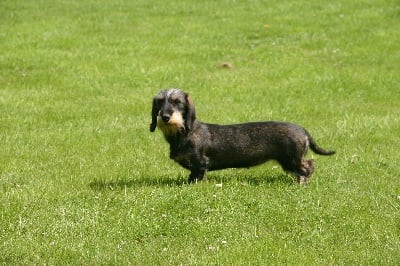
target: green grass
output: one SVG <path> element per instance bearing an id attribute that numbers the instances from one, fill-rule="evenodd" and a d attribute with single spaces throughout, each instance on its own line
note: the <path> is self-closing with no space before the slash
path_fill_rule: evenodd
<path id="1" fill-rule="evenodd" d="M 67 264 L 96 265 L 268 265 L 272 264 L 311 265 L 397 265 L 400 260 L 400 75 L 400 8 L 397 1 L 384 0 L 336 1 L 127 1 L 26 1 L 2 0 L 0 6 L 0 260 L 3 265 Z M 179 87 L 192 94 L 200 120 L 217 123 L 233 123 L 262 120 L 286 120 L 301 124 L 309 130 L 323 147 L 337 150 L 337 155 L 330 157 L 312 155 L 317 161 L 316 171 L 308 187 L 299 186 L 273 162 L 247 170 L 226 170 L 208 173 L 208 182 L 194 185 L 185 184 L 188 173 L 168 159 L 168 147 L 159 131 L 149 134 L 151 100 L 160 88 Z M 230 62 L 235 67 L 228 69 L 219 67 L 222 62 Z"/>

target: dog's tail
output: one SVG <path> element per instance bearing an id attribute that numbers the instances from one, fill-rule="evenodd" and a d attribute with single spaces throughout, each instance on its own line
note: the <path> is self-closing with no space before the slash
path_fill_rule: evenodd
<path id="1" fill-rule="evenodd" d="M 306 134 L 308 135 L 309 145 L 310 149 L 317 154 L 322 155 L 331 155 L 335 154 L 335 151 L 331 150 L 326 150 L 318 146 L 310 134 Z"/>

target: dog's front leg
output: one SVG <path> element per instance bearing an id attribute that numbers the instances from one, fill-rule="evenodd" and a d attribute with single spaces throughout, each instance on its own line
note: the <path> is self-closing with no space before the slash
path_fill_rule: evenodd
<path id="1" fill-rule="evenodd" d="M 199 181 L 201 181 L 206 179 L 205 177 L 207 170 L 207 161 L 203 158 L 202 158 L 195 157 L 191 159 L 191 172 L 189 178 L 189 183 L 196 183 Z"/>
<path id="2" fill-rule="evenodd" d="M 189 183 L 197 183 L 199 181 L 205 180 L 206 169 L 201 169 L 199 170 L 192 170 L 190 175 L 189 178 Z"/>

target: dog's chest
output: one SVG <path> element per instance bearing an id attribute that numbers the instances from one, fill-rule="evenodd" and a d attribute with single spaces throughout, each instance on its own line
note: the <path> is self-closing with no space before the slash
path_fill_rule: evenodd
<path id="1" fill-rule="evenodd" d="M 173 157 L 172 158 L 174 161 L 178 163 L 185 168 L 190 169 L 191 169 L 192 165 L 191 161 L 190 160 L 190 155 L 188 154 L 180 154 Z"/>
<path id="2" fill-rule="evenodd" d="M 190 169 L 192 165 L 191 160 L 193 156 L 193 146 L 188 143 L 185 144 L 187 145 L 177 145 L 175 146 L 171 145 L 170 150 L 170 158 L 181 165 L 182 166 L 188 169 Z"/>

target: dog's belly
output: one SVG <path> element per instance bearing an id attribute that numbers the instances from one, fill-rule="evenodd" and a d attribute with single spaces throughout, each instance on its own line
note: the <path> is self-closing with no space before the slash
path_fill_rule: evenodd
<path id="1" fill-rule="evenodd" d="M 247 154 L 245 155 L 236 153 L 232 154 L 226 154 L 218 156 L 210 156 L 209 159 L 208 170 L 212 171 L 213 170 L 217 170 L 229 168 L 247 168 L 261 164 L 271 159 L 268 155 L 264 154 L 253 154 L 251 155 Z"/>
<path id="2" fill-rule="evenodd" d="M 264 160 L 260 162 L 246 162 L 228 163 L 214 164 L 209 166 L 208 170 L 210 171 L 219 170 L 230 168 L 248 168 L 259 165 L 269 160 Z"/>

